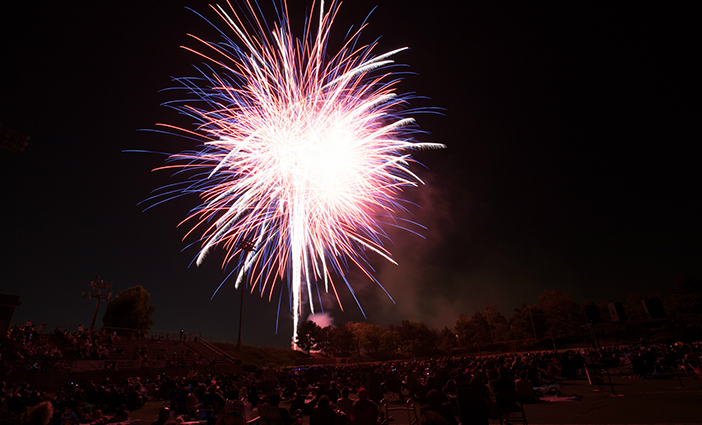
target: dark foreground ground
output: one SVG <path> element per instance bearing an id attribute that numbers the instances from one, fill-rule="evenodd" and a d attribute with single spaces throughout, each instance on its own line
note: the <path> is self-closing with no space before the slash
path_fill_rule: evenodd
<path id="1" fill-rule="evenodd" d="M 529 404 L 524 407 L 529 424 L 641 424 L 702 423 L 702 392 L 699 386 L 702 382 L 688 377 L 681 377 L 684 387 L 680 387 L 680 382 L 674 378 L 656 380 L 648 379 L 631 379 L 620 376 L 612 376 L 616 396 L 614 396 L 607 380 L 602 383 L 602 391 L 595 385 L 591 387 L 586 379 L 564 381 L 560 390 L 565 394 L 577 394 L 582 395 L 581 401 Z"/>
<path id="2" fill-rule="evenodd" d="M 528 404 L 524 407 L 528 423 L 532 425 L 541 424 L 702 424 L 702 380 L 695 380 L 689 376 L 682 377 L 683 388 L 677 378 L 657 379 L 631 379 L 621 376 L 612 376 L 616 396 L 612 395 L 612 391 L 605 377 L 600 391 L 597 385 L 591 386 L 585 378 L 563 381 L 560 389 L 563 394 L 577 394 L 583 396 L 580 401 Z M 149 424 L 156 419 L 158 410 L 165 404 L 161 401 L 152 401 L 145 408 L 131 413 L 131 417 L 141 419 L 143 424 Z M 405 411 L 393 411 L 393 424 L 408 424 L 408 418 Z M 405 403 L 392 403 L 390 407 L 402 407 Z M 496 419 L 490 423 L 499 423 Z M 309 418 L 305 417 L 305 425 Z"/>

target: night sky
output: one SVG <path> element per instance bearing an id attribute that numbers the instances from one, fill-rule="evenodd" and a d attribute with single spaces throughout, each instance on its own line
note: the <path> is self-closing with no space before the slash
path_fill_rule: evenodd
<path id="1" fill-rule="evenodd" d="M 565 2 L 548 6 L 494 2 L 413 2 L 405 0 L 347 0 L 341 8 L 331 49 L 377 5 L 362 39 L 368 43 L 381 36 L 378 53 L 409 45 L 395 60 L 410 66 L 399 90 L 430 98 L 417 100 L 412 106 L 442 108 L 442 115 L 417 114 L 418 125 L 429 133 L 418 139 L 446 144 L 446 150 L 422 152 L 414 156 L 425 166 L 413 168 L 428 184 L 405 195 L 421 206 L 412 210 L 414 219 L 427 227 L 424 240 L 406 232 L 390 231 L 394 243 L 388 246 L 400 267 L 372 258 L 379 279 L 397 302 L 393 304 L 378 287 L 351 271 L 350 276 L 370 323 L 386 326 L 408 318 L 434 327 L 453 326 L 459 313 L 471 313 L 493 303 L 508 317 L 521 302 L 535 303 L 543 290 L 556 289 L 572 294 L 576 301 L 624 301 L 628 293 L 667 290 L 678 275 L 702 276 L 702 205 L 700 201 L 699 72 L 693 67 L 700 52 L 697 13 L 692 4 L 620 6 Z M 181 0 L 156 2 L 15 2 L 3 5 L 0 14 L 0 123 L 32 137 L 23 153 L 0 150 L 2 259 L 1 293 L 22 292 L 15 319 L 63 327 L 89 324 L 94 303 L 80 297 L 96 274 L 113 283 L 115 294 L 134 285 L 144 285 L 156 307 L 153 330 L 201 332 L 205 336 L 236 340 L 239 296 L 229 281 L 212 301 L 210 296 L 223 279 L 221 250 L 209 256 L 202 267 L 188 267 L 197 252 L 181 240 L 187 229 L 175 227 L 199 199 L 185 198 L 144 211 L 138 204 L 160 186 L 177 181 L 167 172 L 150 172 L 163 163 L 163 155 L 122 152 L 132 149 L 174 153 L 195 147 L 188 139 L 142 131 L 162 122 L 188 127 L 191 122 L 159 104 L 174 99 L 172 76 L 192 76 L 201 59 L 178 46 L 196 46 L 187 32 L 215 41 L 217 34 L 185 5 L 217 20 L 205 2 Z M 276 336 L 277 291 L 273 302 L 246 294 L 243 343 L 287 347 L 292 330 L 286 290 Z M 336 323 L 364 319 L 349 293 L 342 288 L 343 313 L 330 299 L 325 305 Z M 300 28 L 308 2 L 290 0 L 292 22 Z"/>

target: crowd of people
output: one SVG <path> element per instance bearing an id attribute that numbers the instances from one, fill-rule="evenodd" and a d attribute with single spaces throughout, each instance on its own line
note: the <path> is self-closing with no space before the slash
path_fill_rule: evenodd
<path id="1" fill-rule="evenodd" d="M 97 384 L 90 381 L 84 381 L 77 384 L 72 383 L 62 386 L 56 393 L 50 394 L 45 392 L 32 390 L 27 383 L 8 387 L 4 381 L 0 383 L 0 396 L 2 400 L 1 417 L 4 422 L 13 423 L 61 424 L 79 424 L 90 423 L 96 425 L 123 421 L 128 419 L 129 409 L 135 410 L 143 407 L 148 395 L 147 391 L 138 378 L 131 378 L 124 382 L 112 383 L 108 378 Z M 47 422 L 31 422 L 39 418 L 47 419 L 45 412 L 49 412 Z M 39 414 L 34 413 L 37 409 L 45 413 Z"/>
<path id="2" fill-rule="evenodd" d="M 65 370 L 63 362 L 63 355 L 60 349 L 54 345 L 48 343 L 41 335 L 42 328 L 37 330 L 29 321 L 20 326 L 16 325 L 8 330 L 2 342 L 3 348 L 0 354 L 0 373 L 4 376 L 10 376 L 15 370 L 13 364 L 22 366 L 28 373 L 51 372 L 60 372 Z"/>
<path id="3" fill-rule="evenodd" d="M 59 328 L 54 329 L 55 340 L 51 342 L 42 334 L 43 326 L 37 329 L 28 320 L 25 324 L 12 326 L 0 341 L 0 375 L 6 377 L 28 373 L 51 373 L 69 371 L 74 360 L 106 360 L 105 369 L 116 368 L 115 359 L 133 361 L 145 365 L 159 364 L 163 367 L 170 366 L 214 366 L 223 356 L 214 354 L 206 356 L 195 351 L 182 341 L 191 334 L 181 335 L 181 340 L 173 340 L 168 336 L 154 335 L 147 339 L 141 332 L 126 337 L 131 343 L 125 352 L 124 344 L 117 344 L 120 339 L 116 332 L 108 332 L 104 329 L 97 331 L 80 326 L 73 332 Z M 196 335 L 193 342 L 199 341 Z"/>
<path id="4" fill-rule="evenodd" d="M 108 358 L 109 354 L 115 351 L 114 344 L 116 337 L 114 334 L 109 334 L 105 331 L 85 330 L 82 326 L 74 333 L 56 328 L 54 332 L 59 338 L 70 346 L 70 353 L 74 359 L 87 359 L 96 360 Z"/>
<path id="5" fill-rule="evenodd" d="M 640 378 L 651 378 L 676 373 L 690 373 L 699 375 L 701 367 L 700 360 L 700 352 L 702 348 L 699 344 L 691 345 L 681 343 L 669 344 L 647 344 L 642 342 L 636 345 L 603 347 L 599 352 L 602 357 L 601 361 L 607 368 L 619 368 L 623 367 L 634 376 Z"/>
<path id="6" fill-rule="evenodd" d="M 578 378 L 592 365 L 619 370 L 634 377 L 649 378 L 657 374 L 689 372 L 700 374 L 700 346 L 687 344 L 638 344 L 590 349 L 483 356 L 472 356 L 359 364 L 316 366 L 280 369 L 264 368 L 254 373 L 226 374 L 215 375 L 194 369 L 186 376 L 158 375 L 157 379 L 144 381 L 137 377 L 118 382 L 105 379 L 99 382 L 84 381 L 67 384 L 54 394 L 34 391 L 26 384 L 8 386 L 0 382 L 1 417 L 23 418 L 26 423 L 57 424 L 88 423 L 98 425 L 122 421 L 129 417 L 129 413 L 154 400 L 164 404 L 157 423 L 205 420 L 210 425 L 243 423 L 256 417 L 267 418 L 266 422 L 284 425 L 301 424 L 305 417 L 310 425 L 374 425 L 386 419 L 385 403 L 410 399 L 420 413 L 420 424 L 486 424 L 496 411 L 513 409 L 520 403 L 538 402 L 548 386 L 561 380 Z M 35 338 L 14 332 L 14 342 L 26 342 Z"/>

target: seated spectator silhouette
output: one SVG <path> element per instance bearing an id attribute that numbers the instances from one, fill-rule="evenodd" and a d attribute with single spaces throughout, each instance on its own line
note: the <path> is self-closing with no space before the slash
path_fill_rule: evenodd
<path id="1" fill-rule="evenodd" d="M 268 404 L 277 408 L 278 410 L 282 425 L 291 425 L 297 421 L 297 418 L 293 417 L 288 409 L 284 407 L 280 407 L 279 404 L 281 400 L 280 396 L 274 392 L 269 398 Z"/>
<path id="2" fill-rule="evenodd" d="M 343 387 L 341 391 L 341 398 L 338 399 L 336 403 L 338 409 L 342 412 L 347 416 L 350 416 L 350 411 L 352 404 L 353 406 L 354 401 L 349 398 L 350 391 L 348 387 Z"/>
<path id="3" fill-rule="evenodd" d="M 447 425 L 458 425 L 458 421 L 456 419 L 452 408 L 446 400 L 445 396 L 435 389 L 432 389 L 427 392 L 427 404 L 422 406 L 422 412 L 425 413 L 429 411 L 433 411 L 439 414 L 444 420 Z"/>
<path id="4" fill-rule="evenodd" d="M 30 425 L 46 425 L 49 423 L 53 416 L 54 411 L 53 406 L 50 401 L 45 401 L 36 405 L 27 413 L 25 421 L 23 421 L 23 424 Z"/>
<path id="5" fill-rule="evenodd" d="M 456 388 L 460 422 L 464 425 L 486 425 L 489 423 L 488 414 L 488 407 L 490 399 L 489 391 L 483 382 L 480 374 L 474 374 L 469 384 L 465 384 L 469 376 L 463 376 L 462 379 L 457 378 L 457 383 Z"/>
<path id="6" fill-rule="evenodd" d="M 295 398 L 290 406 L 290 410 L 293 415 L 297 415 L 299 411 L 303 415 L 310 415 L 313 409 L 317 403 L 317 398 L 315 397 L 307 402 L 307 396 L 309 391 L 302 386 L 300 386 L 295 394 Z"/>
<path id="7" fill-rule="evenodd" d="M 253 408 L 256 408 L 260 402 L 260 399 L 256 385 L 252 383 L 250 386 L 248 393 L 248 400 Z"/>
<path id="8" fill-rule="evenodd" d="M 406 377 L 406 385 L 409 392 L 410 397 L 414 397 L 416 393 L 420 391 L 422 385 L 421 380 L 421 376 L 417 370 L 418 369 L 413 369 Z"/>
<path id="9" fill-rule="evenodd" d="M 259 419 L 258 421 L 259 425 L 282 425 L 282 420 L 278 406 L 269 405 L 271 404 L 263 402 L 257 406 L 257 408 Z"/>
<path id="10" fill-rule="evenodd" d="M 341 392 L 336 381 L 331 381 L 330 384 L 330 388 L 327 394 L 328 397 L 330 401 L 333 404 L 339 399 L 341 398 Z"/>
<path id="11" fill-rule="evenodd" d="M 536 401 L 536 397 L 535 397 L 532 384 L 527 378 L 527 372 L 521 372 L 519 379 L 515 380 L 516 389 L 518 394 L 518 398 L 521 403 L 532 403 Z"/>
<path id="12" fill-rule="evenodd" d="M 500 366 L 498 370 L 498 378 L 490 382 L 490 386 L 498 408 L 504 411 L 512 411 L 516 408 L 517 394 L 515 383 L 508 370 L 505 366 Z"/>
<path id="13" fill-rule="evenodd" d="M 224 397 L 217 391 L 217 387 L 214 383 L 208 387 L 207 393 L 202 396 L 201 400 L 203 407 L 210 408 L 216 412 L 220 409 L 224 407 L 225 401 Z"/>
<path id="14" fill-rule="evenodd" d="M 143 398 L 136 390 L 134 386 L 129 386 L 126 396 L 127 401 L 126 404 L 128 410 L 137 410 L 143 407 L 144 402 Z"/>
<path id="15" fill-rule="evenodd" d="M 159 412 L 158 419 L 151 424 L 152 425 L 165 425 L 168 420 L 169 420 L 170 416 L 170 409 L 167 407 L 162 407 Z"/>
<path id="16" fill-rule="evenodd" d="M 247 423 L 244 405 L 242 401 L 238 399 L 226 400 L 224 409 L 222 410 L 217 419 L 216 425 L 243 425 Z"/>
<path id="17" fill-rule="evenodd" d="M 120 405 L 111 420 L 111 422 L 120 422 L 128 420 L 129 416 L 129 412 L 127 409 L 125 404 Z"/>
<path id="18" fill-rule="evenodd" d="M 317 405 L 312 412 L 310 416 L 309 425 L 332 425 L 336 424 L 336 414 L 334 410 L 331 406 L 330 400 L 327 395 L 322 395 L 319 399 Z"/>
<path id="19" fill-rule="evenodd" d="M 185 404 L 186 414 L 189 417 L 193 417 L 196 411 L 199 404 L 199 401 L 196 396 L 193 392 L 189 392 L 185 400 Z"/>
<path id="20" fill-rule="evenodd" d="M 375 425 L 378 423 L 379 411 L 377 406 L 373 401 L 369 400 L 369 393 L 365 388 L 361 388 L 358 393 L 358 399 L 353 404 L 350 410 L 350 418 L 351 424 L 358 425 Z"/>

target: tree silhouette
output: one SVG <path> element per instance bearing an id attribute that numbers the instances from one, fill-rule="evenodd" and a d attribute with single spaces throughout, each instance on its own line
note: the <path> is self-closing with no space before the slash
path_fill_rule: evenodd
<path id="1" fill-rule="evenodd" d="M 329 356 L 332 350 L 331 343 L 331 336 L 334 328 L 331 325 L 323 328 L 318 327 L 316 331 L 315 341 L 314 348 L 323 352 L 328 356 Z"/>
<path id="2" fill-rule="evenodd" d="M 485 316 L 482 312 L 479 311 L 470 316 L 461 313 L 455 327 L 461 345 L 465 347 L 486 347 L 492 340 L 490 326 Z"/>
<path id="3" fill-rule="evenodd" d="M 580 332 L 580 327 L 585 321 L 582 315 L 582 307 L 574 301 L 571 295 L 557 290 L 546 290 L 539 296 L 539 305 L 544 313 L 549 330 L 553 338 L 562 338 L 576 335 Z"/>
<path id="4" fill-rule="evenodd" d="M 370 353 L 379 353 L 383 335 L 385 331 L 383 328 L 377 325 L 367 324 L 367 326 L 363 327 L 361 335 L 361 341 L 360 346 Z"/>
<path id="5" fill-rule="evenodd" d="M 107 306 L 106 311 L 103 317 L 103 324 L 107 327 L 113 327 L 144 330 L 149 330 L 153 323 L 152 316 L 155 310 L 155 306 L 150 303 L 150 294 L 141 286 L 134 286 L 122 292 L 113 299 Z"/>
<path id="6" fill-rule="evenodd" d="M 350 324 L 342 323 L 331 331 L 330 339 L 332 351 L 337 355 L 342 356 L 347 356 L 356 350 L 356 338 Z"/>
<path id="7" fill-rule="evenodd" d="M 398 351 L 400 344 L 400 337 L 397 331 L 390 329 L 386 329 L 382 334 L 380 342 L 379 351 L 383 354 L 391 357 L 395 355 Z"/>
<path id="8" fill-rule="evenodd" d="M 458 346 L 458 341 L 456 333 L 451 329 L 444 327 L 437 335 L 437 344 L 438 348 L 446 352 L 447 355 L 450 355 L 450 350 Z"/>
<path id="9" fill-rule="evenodd" d="M 490 327 L 491 339 L 492 343 L 503 341 L 509 339 L 509 325 L 508 321 L 503 314 L 499 312 L 496 305 L 484 306 L 483 312 L 482 312 Z"/>
<path id="10" fill-rule="evenodd" d="M 543 338 L 546 331 L 546 319 L 543 312 L 539 306 L 531 306 L 524 303 L 519 307 L 514 309 L 514 313 L 509 322 L 510 327 L 511 339 L 522 339 Z"/>
<path id="11" fill-rule="evenodd" d="M 702 280 L 690 277 L 685 276 L 675 279 L 673 288 L 670 293 L 664 300 L 664 308 L 668 315 L 681 321 L 687 327 L 691 327 L 702 328 Z"/>
<path id="12" fill-rule="evenodd" d="M 412 356 L 428 354 L 432 349 L 436 348 L 436 333 L 431 330 L 422 322 L 414 322 L 407 320 L 403 320 L 400 326 L 396 327 L 389 327 L 398 333 L 400 340 L 400 350 L 405 353 Z"/>
<path id="13" fill-rule="evenodd" d="M 298 333 L 296 343 L 298 347 L 304 351 L 306 351 L 309 356 L 311 349 L 315 347 L 316 340 L 318 332 L 320 328 L 317 324 L 312 321 L 302 321 L 298 326 Z"/>

